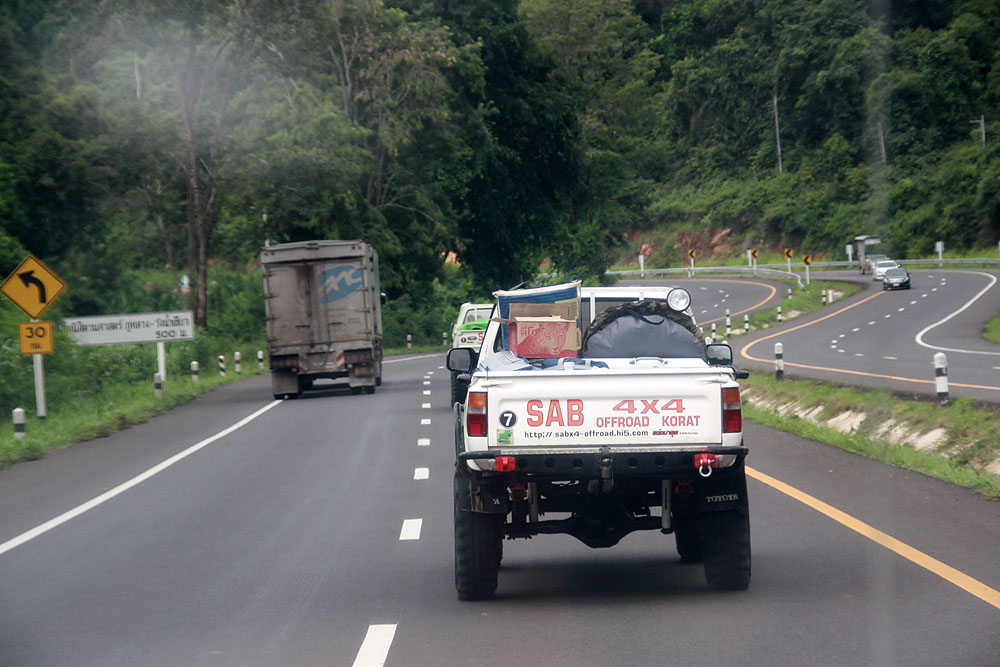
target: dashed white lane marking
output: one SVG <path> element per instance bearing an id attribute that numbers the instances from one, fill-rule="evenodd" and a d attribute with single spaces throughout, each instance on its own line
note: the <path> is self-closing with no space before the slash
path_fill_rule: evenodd
<path id="1" fill-rule="evenodd" d="M 699 312 L 701 313 L 699 314 L 703 314 L 707 313 L 707 310 L 703 310 Z"/>
<path id="2" fill-rule="evenodd" d="M 866 356 L 862 353 L 854 353 L 854 356 L 857 357 L 863 357 Z"/>
<path id="3" fill-rule="evenodd" d="M 418 447 L 419 446 L 430 446 L 431 443 L 430 438 L 419 438 L 417 442 Z"/>
<path id="4" fill-rule="evenodd" d="M 989 283 L 981 290 L 960 308 L 942 319 L 926 327 L 916 334 L 914 339 L 917 344 L 926 348 L 944 351 L 995 356 L 1000 355 L 998 352 L 984 351 L 979 351 L 931 345 L 923 341 L 923 336 L 929 331 L 948 321 L 968 308 L 994 286 L 997 282 L 997 278 L 993 275 L 979 272 L 969 272 L 976 275 L 980 275 L 989 279 Z"/>
<path id="5" fill-rule="evenodd" d="M 912 300 L 910 303 L 910 305 L 916 305 L 917 303 L 917 301 L 916 300 Z"/>
<path id="6" fill-rule="evenodd" d="M 422 384 L 426 386 L 426 385 L 430 385 L 432 383 L 429 381 L 424 380 Z"/>
<path id="7" fill-rule="evenodd" d="M 707 291 L 708 288 L 703 286 L 702 286 L 698 288 L 703 291 Z"/>
<path id="8" fill-rule="evenodd" d="M 429 468 L 425 467 L 419 467 L 414 469 L 414 480 L 425 480 L 429 479 Z"/>
<path id="9" fill-rule="evenodd" d="M 887 314 L 883 317 L 887 318 L 891 318 L 891 314 Z"/>
<path id="10" fill-rule="evenodd" d="M 421 419 L 420 424 L 423 425 L 427 425 L 431 424 L 431 420 L 428 418 L 423 418 L 425 419 Z"/>
<path id="11" fill-rule="evenodd" d="M 429 409 L 431 408 L 431 404 L 429 403 L 422 403 L 421 405 L 421 409 Z"/>
<path id="12" fill-rule="evenodd" d="M 838 338 L 843 338 L 847 335 L 843 333 L 841 334 L 839 334 Z"/>
<path id="13" fill-rule="evenodd" d="M 894 356 L 884 356 L 883 358 L 887 360 L 891 360 L 893 361 L 898 360 L 898 358 Z"/>
<path id="14" fill-rule="evenodd" d="M 837 351 L 840 353 L 844 353 L 846 351 L 843 349 L 839 349 L 839 347 Z"/>
<path id="15" fill-rule="evenodd" d="M 926 293 L 922 294 L 921 293 L 921 298 L 927 298 L 928 294 Z"/>
<path id="16" fill-rule="evenodd" d="M 718 308 L 719 306 L 719 304 L 717 303 L 715 304 L 713 304 L 713 308 Z"/>
<path id="17" fill-rule="evenodd" d="M 901 307 L 897 309 L 897 312 L 902 312 L 906 309 L 903 307 Z"/>
<path id="18" fill-rule="evenodd" d="M 423 395 L 428 396 L 426 395 L 431 395 L 431 390 L 423 390 Z"/>
<path id="19" fill-rule="evenodd" d="M 838 344 L 838 339 L 833 339 L 832 341 L 831 339 L 831 344 L 834 345 Z"/>
<path id="20" fill-rule="evenodd" d="M 854 327 L 856 328 L 852 328 L 852 332 L 856 332 L 859 331 L 859 327 Z"/>
<path id="21" fill-rule="evenodd" d="M 275 400 L 254 412 L 240 421 L 180 452 L 127 481 L 92 499 L 20 535 L 0 544 L 0 555 L 45 533 L 96 507 L 147 480 L 212 443 L 234 432 L 283 402 L 279 400 Z"/>
<path id="22" fill-rule="evenodd" d="M 352 667 L 383 667 L 396 630 L 397 624 L 379 624 L 369 626 L 368 630 L 354 662 Z"/>
<path id="23" fill-rule="evenodd" d="M 931 291 L 934 292 L 938 291 L 938 288 L 935 287 L 934 289 L 933 287 Z"/>
<path id="24" fill-rule="evenodd" d="M 428 380 L 432 377 L 429 375 L 424 375 L 423 378 L 424 380 Z"/>
<path id="25" fill-rule="evenodd" d="M 870 326 L 875 324 L 875 321 L 869 321 L 868 324 Z"/>
<path id="26" fill-rule="evenodd" d="M 399 540 L 401 541 L 414 540 L 419 540 L 422 524 L 422 519 L 408 519 L 404 520 L 400 533 Z"/>
<path id="27" fill-rule="evenodd" d="M 439 366 L 436 368 L 440 369 L 444 369 L 446 367 L 442 365 L 443 366 Z"/>

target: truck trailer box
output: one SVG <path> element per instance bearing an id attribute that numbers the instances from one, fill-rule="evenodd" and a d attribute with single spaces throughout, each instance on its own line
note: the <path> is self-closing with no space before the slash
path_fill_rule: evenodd
<path id="1" fill-rule="evenodd" d="M 264 248 L 261 253 L 264 287 L 266 327 L 274 396 L 290 397 L 312 387 L 313 381 L 322 378 L 347 378 L 353 393 L 372 393 L 381 380 L 382 360 L 382 326 L 377 253 L 371 245 L 360 241 L 319 240 L 272 245 Z"/>

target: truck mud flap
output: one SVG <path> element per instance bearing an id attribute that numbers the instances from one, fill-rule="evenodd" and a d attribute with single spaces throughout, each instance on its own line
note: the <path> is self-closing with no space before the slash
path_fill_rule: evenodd
<path id="1" fill-rule="evenodd" d="M 742 457 L 731 468 L 715 470 L 710 479 L 695 479 L 694 487 L 698 512 L 709 512 L 730 510 L 743 506 L 748 506 L 747 490 L 744 461 Z"/>

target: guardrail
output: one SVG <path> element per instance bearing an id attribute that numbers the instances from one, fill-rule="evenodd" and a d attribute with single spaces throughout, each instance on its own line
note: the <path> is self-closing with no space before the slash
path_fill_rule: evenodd
<path id="1" fill-rule="evenodd" d="M 782 280 L 795 280 L 800 289 L 804 288 L 801 276 L 804 272 L 805 266 L 795 265 L 799 272 L 787 271 L 787 264 L 766 264 L 753 267 L 738 265 L 710 267 L 687 267 L 666 269 L 616 270 L 606 271 L 606 275 L 628 277 L 639 277 L 665 275 L 679 275 L 690 277 L 700 274 L 711 275 L 733 275 L 772 278 Z M 971 259 L 900 259 L 894 260 L 903 265 L 930 266 L 940 266 L 952 264 L 963 265 L 985 264 L 990 265 L 1000 265 L 1000 258 L 973 258 Z M 809 268 L 813 270 L 832 269 L 857 269 L 858 265 L 856 261 L 832 261 L 828 262 L 813 262 Z M 539 277 L 555 277 L 563 275 L 556 273 L 542 273 Z"/>
<path id="2" fill-rule="evenodd" d="M 801 290 L 804 286 L 801 277 L 796 273 L 765 267 L 754 268 L 739 266 L 722 266 L 720 267 L 706 267 L 658 269 L 607 271 L 607 275 L 640 277 L 666 275 L 682 275 L 688 277 L 701 274 L 712 275 L 738 275 L 742 277 L 763 277 L 784 280 L 795 280 Z"/>

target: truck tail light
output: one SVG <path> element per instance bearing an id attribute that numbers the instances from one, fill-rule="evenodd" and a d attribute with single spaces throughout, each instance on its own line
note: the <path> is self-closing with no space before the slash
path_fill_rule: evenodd
<path id="1" fill-rule="evenodd" d="M 731 387 L 727 388 L 722 388 L 722 400 L 723 408 L 722 412 L 724 433 L 733 433 L 742 431 L 742 411 L 739 387 Z"/>
<path id="2" fill-rule="evenodd" d="M 482 392 L 469 392 L 468 396 L 467 419 L 467 432 L 470 437 L 478 436 L 482 437 L 487 435 L 487 410 L 486 393 Z"/>
<path id="3" fill-rule="evenodd" d="M 349 350 L 344 352 L 344 362 L 350 364 L 360 364 L 373 361 L 372 350 L 363 349 L 361 350 Z"/>

